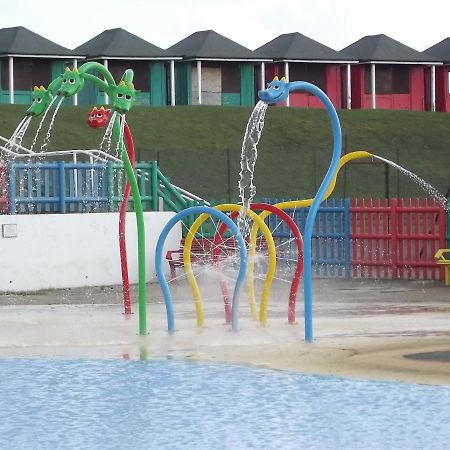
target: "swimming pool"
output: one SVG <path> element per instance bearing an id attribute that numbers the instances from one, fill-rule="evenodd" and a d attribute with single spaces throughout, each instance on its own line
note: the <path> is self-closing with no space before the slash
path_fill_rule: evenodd
<path id="1" fill-rule="evenodd" d="M 283 449 L 445 449 L 450 441 L 450 388 L 390 382 L 360 381 L 333 377 L 309 375 L 238 366 L 167 360 L 138 361 L 106 360 L 18 359 L 0 359 L 0 449 L 11 449 Z"/>

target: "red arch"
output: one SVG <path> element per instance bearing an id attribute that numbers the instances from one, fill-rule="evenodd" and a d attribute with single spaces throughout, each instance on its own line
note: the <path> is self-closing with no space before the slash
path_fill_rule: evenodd
<path id="1" fill-rule="evenodd" d="M 295 323 L 295 310 L 296 298 L 298 287 L 303 270 L 303 240 L 300 232 L 297 226 L 291 217 L 284 211 L 274 205 L 263 203 L 253 203 L 249 206 L 251 210 L 266 210 L 276 215 L 288 225 L 291 230 L 296 242 L 298 253 L 297 265 L 289 294 L 288 313 L 288 323 L 291 324 Z M 220 256 L 221 250 L 218 245 L 223 241 L 223 235 L 227 228 L 226 224 L 222 223 L 215 234 L 214 239 L 213 261 L 216 263 Z M 230 323 L 231 319 L 231 312 L 229 295 L 227 287 L 221 279 L 221 288 L 224 300 L 226 323 Z M 240 212 L 232 212 L 230 215 L 233 219 L 237 217 Z"/>
<path id="2" fill-rule="evenodd" d="M 125 232 L 126 212 L 131 190 L 130 182 L 127 179 L 125 187 L 124 194 L 120 208 L 119 219 L 119 245 L 121 264 L 121 266 L 124 306 L 125 314 L 131 314 L 131 307 L 130 292 L 128 271 Z M 126 147 L 131 164 L 134 170 L 135 164 L 135 155 L 133 139 L 127 123 L 125 121 L 124 130 L 124 135 L 126 142 Z"/>

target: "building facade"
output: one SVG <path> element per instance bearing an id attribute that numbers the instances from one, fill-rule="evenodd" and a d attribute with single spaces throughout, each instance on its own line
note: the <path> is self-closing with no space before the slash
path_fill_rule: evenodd
<path id="1" fill-rule="evenodd" d="M 255 71 L 256 66 L 267 60 L 262 56 L 211 30 L 207 30 L 194 33 L 170 47 L 168 51 L 180 56 L 184 59 L 176 64 L 176 104 L 193 104 L 235 106 L 253 106 L 256 100 Z"/>

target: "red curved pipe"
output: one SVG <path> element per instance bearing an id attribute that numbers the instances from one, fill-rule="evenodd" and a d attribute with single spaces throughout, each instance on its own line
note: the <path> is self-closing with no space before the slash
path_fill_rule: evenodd
<path id="1" fill-rule="evenodd" d="M 303 240 L 300 232 L 297 226 L 291 217 L 287 213 L 276 206 L 264 203 L 253 203 L 249 206 L 251 210 L 266 210 L 276 215 L 288 225 L 295 239 L 298 252 L 298 257 L 296 269 L 290 290 L 288 308 L 288 323 L 291 324 L 295 323 L 295 310 L 296 298 L 298 287 L 303 270 Z M 226 224 L 222 223 L 215 234 L 214 238 L 213 263 L 217 263 L 221 253 L 219 245 L 223 240 L 223 235 L 227 228 Z M 224 298 L 224 302 L 226 322 L 230 324 L 231 318 L 230 298 L 227 287 L 220 277 L 220 282 L 222 293 Z M 233 212 L 229 215 L 233 218 L 238 217 L 239 212 Z"/>
<path id="2" fill-rule="evenodd" d="M 129 281 L 127 259 L 125 232 L 126 212 L 131 190 L 131 186 L 127 178 L 119 215 L 119 245 L 121 264 L 124 310 L 126 315 L 131 314 L 131 305 Z M 128 154 L 132 167 L 135 168 L 135 156 L 133 139 L 127 123 L 125 121 L 124 131 L 124 135 L 126 142 L 126 146 Z"/>

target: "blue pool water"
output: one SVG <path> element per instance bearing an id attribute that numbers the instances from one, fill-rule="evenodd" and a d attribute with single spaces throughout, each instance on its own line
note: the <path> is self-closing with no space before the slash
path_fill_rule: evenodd
<path id="1" fill-rule="evenodd" d="M 450 388 L 389 382 L 358 381 L 334 377 L 316 376 L 229 365 L 191 363 L 172 360 L 138 361 L 106 360 L 4 359 L 0 361 L 0 449 L 7 449 L 297 449 L 448 449 L 450 444 Z"/>

